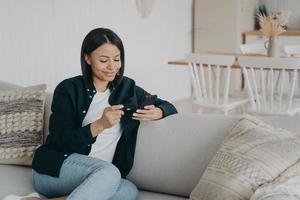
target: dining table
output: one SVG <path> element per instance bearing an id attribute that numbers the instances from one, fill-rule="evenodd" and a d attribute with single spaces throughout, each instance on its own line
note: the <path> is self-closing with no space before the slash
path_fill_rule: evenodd
<path id="1" fill-rule="evenodd" d="M 267 55 L 257 54 L 246 54 L 231 52 L 206 52 L 206 54 L 219 55 L 228 55 L 233 56 L 235 57 L 235 61 L 231 67 L 234 68 L 241 68 L 238 62 L 238 57 L 243 56 L 256 56 L 263 57 Z M 188 62 L 184 59 L 175 59 L 177 60 L 172 60 L 168 61 L 168 64 L 171 65 L 183 65 L 188 66 Z"/>

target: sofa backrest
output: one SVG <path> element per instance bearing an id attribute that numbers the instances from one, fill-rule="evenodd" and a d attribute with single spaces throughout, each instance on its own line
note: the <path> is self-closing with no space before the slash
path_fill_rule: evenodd
<path id="1" fill-rule="evenodd" d="M 228 133 L 229 127 L 241 116 L 208 115 L 190 114 L 177 114 L 158 121 L 142 123 L 139 129 L 135 157 L 134 165 L 132 170 L 128 177 L 129 179 L 134 181 L 140 188 L 147 190 L 184 196 L 188 197 L 190 193 L 197 183 L 209 162 L 217 151 L 220 145 Z M 275 127 L 288 129 L 300 135 L 300 117 L 273 117 L 258 117 Z"/>
<path id="2" fill-rule="evenodd" d="M 0 90 L 4 90 L 15 89 L 20 88 L 20 86 L 10 83 L 2 81 L 0 81 Z"/>

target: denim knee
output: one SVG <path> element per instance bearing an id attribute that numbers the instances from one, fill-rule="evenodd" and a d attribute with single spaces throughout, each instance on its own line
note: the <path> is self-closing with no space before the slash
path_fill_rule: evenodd
<path id="1" fill-rule="evenodd" d="M 121 175 L 119 169 L 112 164 L 110 163 L 108 163 L 104 165 L 102 164 L 100 165 L 96 164 L 93 166 L 92 167 L 94 168 L 92 174 L 93 172 L 94 176 L 99 176 L 99 181 L 103 182 L 104 179 L 108 180 L 107 183 L 109 182 L 113 187 L 118 187 L 120 183 L 121 179 Z"/>
<path id="2" fill-rule="evenodd" d="M 137 200 L 138 198 L 138 190 L 136 186 L 131 182 L 125 179 L 122 179 L 123 183 L 126 186 L 124 186 L 128 192 L 128 195 L 123 198 L 125 200 Z"/>
<path id="3" fill-rule="evenodd" d="M 136 186 L 131 182 L 125 179 L 122 179 L 120 183 L 120 185 L 117 192 L 115 194 L 110 200 L 137 200 L 139 195 L 138 194 L 138 190 Z"/>
<path id="4" fill-rule="evenodd" d="M 119 170 L 113 164 L 109 163 L 105 163 L 101 162 L 103 163 L 95 163 L 88 167 L 87 171 L 89 171 L 89 173 L 87 177 L 82 184 L 81 184 L 68 196 L 68 200 L 78 200 L 85 199 L 88 195 L 90 199 L 108 199 L 112 197 L 117 190 L 120 184 L 121 178 L 121 176 Z"/>

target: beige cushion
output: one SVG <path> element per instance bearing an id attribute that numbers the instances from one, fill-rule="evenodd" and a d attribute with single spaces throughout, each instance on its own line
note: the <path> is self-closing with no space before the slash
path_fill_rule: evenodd
<path id="1" fill-rule="evenodd" d="M 209 164 L 199 182 L 192 192 L 190 198 L 194 200 L 219 200 L 223 199 L 238 200 L 245 200 L 250 198 L 255 190 L 261 185 L 272 180 L 285 170 L 296 162 L 300 157 L 300 138 L 285 130 L 281 129 L 276 129 L 268 125 L 262 121 L 249 116 L 238 120 L 231 128 L 227 137 L 222 144 L 219 150 Z"/>
<path id="2" fill-rule="evenodd" d="M 31 165 L 33 154 L 35 150 L 43 142 L 43 120 L 45 97 L 45 93 L 46 85 L 44 84 L 23 88 L 7 90 L 1 90 L 0 93 L 0 164 L 8 164 Z"/>
<path id="3" fill-rule="evenodd" d="M 269 183 L 267 183 L 263 185 L 256 190 L 254 194 L 251 198 L 251 200 L 269 200 L 280 197 L 284 200 L 291 199 L 296 199 L 300 200 L 300 161 L 294 165 L 289 168 L 281 174 L 273 181 Z"/>

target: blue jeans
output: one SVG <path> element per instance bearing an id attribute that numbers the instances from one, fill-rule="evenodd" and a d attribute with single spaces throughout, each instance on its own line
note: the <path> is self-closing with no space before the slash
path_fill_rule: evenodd
<path id="1" fill-rule="evenodd" d="M 121 179 L 119 170 L 112 164 L 102 160 L 79 154 L 71 154 L 64 162 L 60 171 L 59 177 L 54 177 L 42 174 L 40 174 L 33 170 L 33 184 L 36 190 L 41 194 L 49 198 L 64 196 L 68 196 L 67 200 L 103 200 L 134 200 L 138 199 L 138 191 L 135 185 L 126 179 Z"/>

